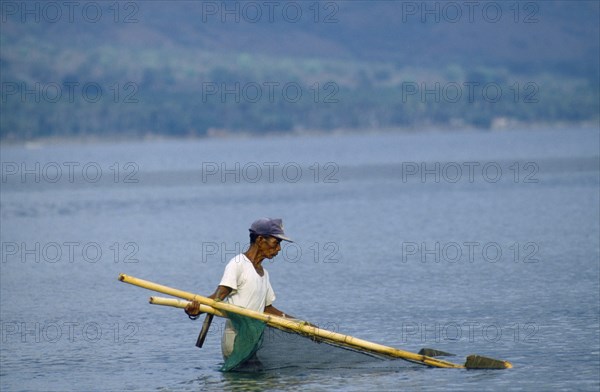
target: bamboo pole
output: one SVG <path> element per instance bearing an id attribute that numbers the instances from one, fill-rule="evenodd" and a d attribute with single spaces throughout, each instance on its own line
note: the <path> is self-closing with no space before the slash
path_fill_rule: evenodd
<path id="1" fill-rule="evenodd" d="M 191 303 L 190 301 L 179 299 L 152 296 L 148 299 L 150 304 L 166 306 L 174 307 L 184 309 L 187 305 Z M 210 306 L 200 304 L 200 311 L 203 313 L 213 314 L 222 317 L 226 318 L 228 316 L 223 312 Z"/>
<path id="2" fill-rule="evenodd" d="M 468 356 L 464 367 L 468 369 L 503 369 L 512 368 L 512 364 L 510 362 L 474 355 Z M 171 298 L 157 297 L 152 296 L 148 301 L 152 304 L 175 307 L 178 308 L 184 308 L 192 302 L 184 300 Z M 210 306 L 204 305 L 200 305 L 200 309 L 202 312 L 216 315 L 220 317 L 227 317 L 226 313 L 220 311 Z M 431 357 L 435 355 L 449 355 L 454 356 L 454 354 L 449 354 L 438 350 L 428 349 L 428 352 L 438 353 L 440 354 L 426 354 L 424 351 L 423 355 Z M 285 331 L 286 328 L 267 322 L 268 325 Z"/>
<path id="3" fill-rule="evenodd" d="M 245 316 L 301 333 L 326 339 L 350 347 L 358 348 L 372 353 L 381 354 L 391 357 L 404 359 L 413 362 L 435 367 L 444 368 L 465 368 L 465 366 L 442 360 L 382 345 L 339 333 L 319 328 L 303 322 L 258 312 L 221 302 L 195 294 L 155 283 L 123 274 L 118 277 L 120 281 L 176 297 L 182 298 L 191 301 L 195 301 L 221 311 L 236 313 Z"/>
<path id="4" fill-rule="evenodd" d="M 183 299 L 168 298 L 152 296 L 149 299 L 149 303 L 157 305 L 174 307 L 179 308 L 185 308 L 188 304 L 192 303 L 190 301 L 182 300 Z M 204 306 L 206 305 L 202 305 L 200 306 Z"/>

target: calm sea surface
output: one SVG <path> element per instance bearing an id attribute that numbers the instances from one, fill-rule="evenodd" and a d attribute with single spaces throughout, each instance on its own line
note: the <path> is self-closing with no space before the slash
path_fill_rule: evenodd
<path id="1" fill-rule="evenodd" d="M 600 190 L 599 184 L 599 130 L 562 130 L 544 131 L 426 133 L 122 143 L 8 146 L 2 148 L 1 219 L 1 391 L 164 391 L 309 390 L 313 391 L 420 390 L 566 390 L 599 391 L 599 286 Z M 472 353 L 510 360 L 515 368 L 504 371 L 473 371 L 433 369 L 398 362 L 358 366 L 346 363 L 343 351 L 321 366 L 306 366 L 310 344 L 285 351 L 285 366 L 260 373 L 221 373 L 220 343 L 222 321 L 216 319 L 203 349 L 194 346 L 202 321 L 190 321 L 181 310 L 149 305 L 146 299 L 155 293 L 116 281 L 120 272 L 186 290 L 210 295 L 218 283 L 226 261 L 246 246 L 249 223 L 261 216 L 282 217 L 294 244 L 286 246 L 273 261 L 265 261 L 280 309 L 333 330 L 413 352 L 428 346 L 458 354 L 451 360 L 461 363 Z"/>

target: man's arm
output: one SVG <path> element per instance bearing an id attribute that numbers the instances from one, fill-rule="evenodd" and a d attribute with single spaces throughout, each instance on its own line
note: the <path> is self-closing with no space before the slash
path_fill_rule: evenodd
<path id="1" fill-rule="evenodd" d="M 281 311 L 272 305 L 265 306 L 264 313 L 271 314 L 277 316 L 286 318 L 290 318 L 295 319 L 295 317 L 289 314 L 287 314 Z"/>
<path id="2" fill-rule="evenodd" d="M 214 299 L 220 301 L 224 299 L 230 294 L 232 290 L 230 287 L 219 285 L 213 294 L 211 294 L 208 298 Z M 189 316 L 195 317 L 201 314 L 200 309 L 200 302 L 193 301 L 184 309 L 186 314 Z"/>
<path id="3" fill-rule="evenodd" d="M 221 301 L 223 300 L 232 292 L 232 288 L 231 288 L 227 286 L 219 285 L 213 294 L 212 294 L 207 298 L 209 298 Z"/>
<path id="4" fill-rule="evenodd" d="M 283 312 L 271 305 L 265 307 L 264 312 L 265 313 L 270 314 L 281 317 L 293 319 L 297 321 L 300 321 L 300 320 L 295 317 L 292 315 Z M 309 326 L 313 327 L 318 328 L 318 326 L 306 321 L 301 321 L 303 323 Z"/>

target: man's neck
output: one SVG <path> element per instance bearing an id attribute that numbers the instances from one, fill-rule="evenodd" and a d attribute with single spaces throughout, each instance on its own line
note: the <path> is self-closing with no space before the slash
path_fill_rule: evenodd
<path id="1" fill-rule="evenodd" d="M 244 254 L 251 262 L 257 270 L 258 269 L 262 269 L 262 261 L 266 258 L 260 254 L 259 253 L 257 247 L 256 248 L 253 244 Z"/>

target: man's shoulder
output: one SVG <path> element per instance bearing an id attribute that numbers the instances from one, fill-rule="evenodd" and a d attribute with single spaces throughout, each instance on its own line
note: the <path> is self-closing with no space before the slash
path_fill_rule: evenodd
<path id="1" fill-rule="evenodd" d="M 243 265 L 247 263 L 249 263 L 249 261 L 246 256 L 242 253 L 240 253 L 232 258 L 228 261 L 228 265 L 233 264 L 239 265 Z"/>

